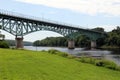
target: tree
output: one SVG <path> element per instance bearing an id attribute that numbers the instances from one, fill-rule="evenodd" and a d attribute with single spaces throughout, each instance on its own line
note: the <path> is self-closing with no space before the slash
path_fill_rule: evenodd
<path id="1" fill-rule="evenodd" d="M 97 46 L 99 47 L 105 44 L 105 38 L 101 38 L 97 39 L 96 43 L 97 41 Z M 104 29 L 105 28 L 99 27 L 95 28 L 92 29 L 92 30 L 100 32 L 105 32 Z"/>
<path id="2" fill-rule="evenodd" d="M 80 47 L 89 47 L 90 45 L 90 40 L 87 36 L 83 35 L 78 36 L 75 40 L 75 44 L 76 42 L 75 46 Z"/>
<path id="3" fill-rule="evenodd" d="M 35 41 L 33 44 L 34 46 L 38 45 L 36 46 L 66 46 L 67 39 L 64 37 L 48 37 L 44 39 L 39 41 L 40 40 Z"/>
<path id="4" fill-rule="evenodd" d="M 5 41 L 0 41 L 0 48 L 9 48 L 9 44 Z"/>
<path id="5" fill-rule="evenodd" d="M 118 26 L 117 25 L 116 29 L 115 29 L 108 33 L 108 37 L 106 39 L 106 45 L 111 46 L 119 46 L 120 48 L 120 27 Z"/>
<path id="6" fill-rule="evenodd" d="M 102 32 L 104 32 L 104 28 L 100 27 L 95 28 L 91 29 L 92 30 Z"/>

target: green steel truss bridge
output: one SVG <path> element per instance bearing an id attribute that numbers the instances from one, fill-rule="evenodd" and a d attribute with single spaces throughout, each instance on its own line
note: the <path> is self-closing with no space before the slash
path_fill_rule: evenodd
<path id="1" fill-rule="evenodd" d="M 93 31 L 89 29 L 80 28 L 80 26 L 71 25 L 69 24 L 65 24 L 53 21 L 43 19 L 36 17 L 29 16 L 17 13 L 1 10 L 0 11 L 0 29 L 1 29 L 8 32 L 9 33 L 15 36 L 16 42 L 17 43 L 16 47 L 19 48 L 23 48 L 23 36 L 24 36 L 30 33 L 38 31 L 45 30 L 56 32 L 64 36 L 65 37 L 69 38 L 68 42 L 68 46 L 69 48 L 73 48 L 75 47 L 74 44 L 74 38 L 78 36 L 79 35 L 84 35 L 88 36 L 91 40 L 91 47 L 96 47 L 96 43 L 95 43 L 98 38 L 106 37 L 105 36 L 106 34 L 101 32 Z"/>

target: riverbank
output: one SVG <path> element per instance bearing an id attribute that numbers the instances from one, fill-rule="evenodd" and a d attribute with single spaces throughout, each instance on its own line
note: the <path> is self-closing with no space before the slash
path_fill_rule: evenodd
<path id="1" fill-rule="evenodd" d="M 118 46 L 107 46 L 105 45 L 99 48 L 104 49 L 119 49 L 120 47 Z"/>
<path id="2" fill-rule="evenodd" d="M 38 51 L 20 50 L 16 50 L 4 49 L 0 49 L 0 72 L 1 70 L 0 76 L 0 80 L 5 80 L 3 79 L 10 80 L 119 80 L 120 78 L 120 72 L 118 71 L 111 70 L 103 67 L 99 67 L 89 64 L 79 62 L 73 59 L 67 58 L 62 57 L 58 55 L 49 54 L 48 52 L 44 51 Z"/>
<path id="3" fill-rule="evenodd" d="M 101 49 L 97 49 L 93 50 L 87 49 L 87 50 L 84 48 L 78 48 L 72 49 L 72 50 L 67 48 L 66 46 L 66 48 L 60 47 L 38 47 L 28 46 L 24 46 L 25 49 L 30 50 L 36 51 L 40 51 L 44 50 L 47 51 L 51 49 L 54 49 L 59 51 L 68 53 L 69 54 L 77 56 L 81 56 L 82 54 L 85 55 L 87 54 L 91 56 L 103 56 L 104 54 L 104 58 L 108 58 L 106 59 L 114 61 L 116 64 L 120 65 L 120 59 L 117 57 L 120 56 L 120 49 L 115 50 Z"/>

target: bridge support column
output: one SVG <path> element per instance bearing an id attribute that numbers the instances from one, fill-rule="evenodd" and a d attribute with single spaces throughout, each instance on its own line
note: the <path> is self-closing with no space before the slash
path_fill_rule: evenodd
<path id="1" fill-rule="evenodd" d="M 75 48 L 75 44 L 74 40 L 68 40 L 68 48 L 70 49 L 74 49 Z"/>
<path id="2" fill-rule="evenodd" d="M 95 49 L 97 47 L 96 40 L 92 40 L 91 43 L 91 49 Z"/>
<path id="3" fill-rule="evenodd" d="M 18 37 L 20 38 L 16 37 L 15 40 L 16 38 L 16 48 L 23 48 L 23 37 Z"/>

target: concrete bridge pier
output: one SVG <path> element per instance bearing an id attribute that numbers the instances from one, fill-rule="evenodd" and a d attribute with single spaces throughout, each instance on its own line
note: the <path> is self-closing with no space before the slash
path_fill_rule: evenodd
<path id="1" fill-rule="evenodd" d="M 74 40 L 68 40 L 68 49 L 74 49 L 75 48 L 75 44 Z"/>
<path id="2" fill-rule="evenodd" d="M 91 49 L 96 49 L 97 46 L 96 41 L 97 40 L 92 40 L 91 43 Z"/>
<path id="3" fill-rule="evenodd" d="M 15 38 L 16 42 L 16 48 L 23 48 L 23 37 L 17 37 Z"/>

